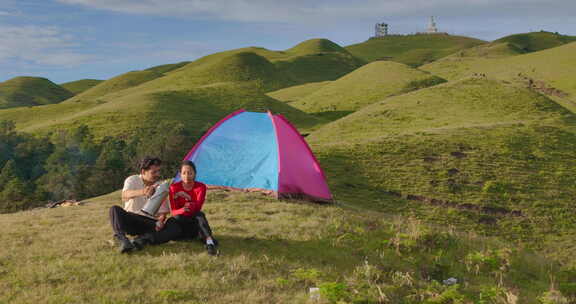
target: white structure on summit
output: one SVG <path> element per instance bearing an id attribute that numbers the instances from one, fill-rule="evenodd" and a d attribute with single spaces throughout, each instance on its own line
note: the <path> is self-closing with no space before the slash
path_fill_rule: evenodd
<path id="1" fill-rule="evenodd" d="M 388 36 L 388 24 L 384 23 L 377 23 L 375 26 L 375 36 L 373 36 L 377 38 L 380 37 Z"/>
<path id="2" fill-rule="evenodd" d="M 370 37 L 370 39 L 381 38 L 385 39 L 389 36 L 404 36 L 401 34 L 389 34 L 389 25 L 386 23 L 375 23 L 375 32 L 374 36 Z M 430 34 L 435 35 L 450 35 L 446 32 L 440 32 L 437 27 L 434 16 L 430 16 L 430 21 L 426 30 L 427 31 L 418 32 L 411 34 L 406 35 L 426 35 Z"/>
<path id="3" fill-rule="evenodd" d="M 426 33 L 433 34 L 438 33 L 438 29 L 437 27 L 433 16 L 430 17 L 430 22 Z"/>

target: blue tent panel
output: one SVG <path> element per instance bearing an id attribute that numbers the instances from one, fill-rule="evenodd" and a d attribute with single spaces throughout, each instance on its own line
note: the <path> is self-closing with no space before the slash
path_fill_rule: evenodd
<path id="1" fill-rule="evenodd" d="M 198 173 L 196 180 L 206 184 L 239 188 L 255 188 L 278 191 L 278 146 L 275 131 L 272 121 L 267 113 L 243 112 L 226 120 L 209 135 L 204 140 L 189 158 L 196 164 Z"/>

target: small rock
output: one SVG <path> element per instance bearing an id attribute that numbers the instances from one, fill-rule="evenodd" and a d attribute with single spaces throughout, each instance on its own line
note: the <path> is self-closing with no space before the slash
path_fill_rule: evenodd
<path id="1" fill-rule="evenodd" d="M 316 287 L 310 287 L 309 289 L 310 299 L 315 301 L 319 301 L 320 299 L 320 289 Z"/>

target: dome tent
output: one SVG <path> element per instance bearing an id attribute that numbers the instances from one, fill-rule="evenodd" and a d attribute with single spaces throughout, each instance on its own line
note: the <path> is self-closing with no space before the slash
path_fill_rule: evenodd
<path id="1" fill-rule="evenodd" d="M 258 191 L 273 195 L 278 198 L 289 198 L 304 199 L 319 202 L 332 202 L 333 198 L 328 187 L 325 176 L 311 150 L 303 138 L 294 127 L 280 114 L 249 112 L 242 109 L 229 115 L 210 128 L 188 153 L 184 159 L 193 161 L 196 165 L 198 172 L 196 180 L 206 184 L 210 188 L 222 188 L 246 191 Z"/>

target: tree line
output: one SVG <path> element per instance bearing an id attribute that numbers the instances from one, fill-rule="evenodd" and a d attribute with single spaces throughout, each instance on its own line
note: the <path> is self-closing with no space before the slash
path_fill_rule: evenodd
<path id="1" fill-rule="evenodd" d="M 137 163 L 143 156 L 150 155 L 160 157 L 165 163 L 162 174 L 166 177 L 172 177 L 177 171 L 179 161 L 191 148 L 196 139 L 179 123 L 163 123 L 153 128 L 143 128 L 126 138 L 108 136 L 97 140 L 85 124 L 66 130 L 56 130 L 47 135 L 39 136 L 17 132 L 13 121 L 0 120 L 0 213 L 13 212 L 43 206 L 49 202 L 70 199 L 80 200 L 112 192 L 122 187 L 124 179 L 129 175 L 137 173 Z"/>

